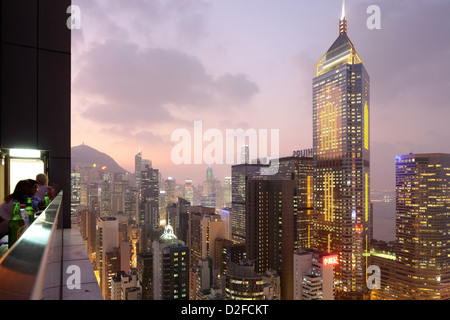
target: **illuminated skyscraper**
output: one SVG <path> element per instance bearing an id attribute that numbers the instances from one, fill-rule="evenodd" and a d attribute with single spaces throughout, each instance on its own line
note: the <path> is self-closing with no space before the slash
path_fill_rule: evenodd
<path id="1" fill-rule="evenodd" d="M 396 254 L 397 264 L 396 281 L 397 299 L 450 299 L 450 154 L 409 154 L 396 157 Z"/>
<path id="2" fill-rule="evenodd" d="M 339 255 L 339 263 L 336 267 L 337 290 L 342 294 L 351 293 L 362 294 L 366 284 L 365 274 L 368 245 L 370 241 L 369 178 L 370 161 L 369 140 L 370 80 L 362 62 L 347 34 L 347 23 L 344 4 L 339 26 L 339 36 L 317 65 L 317 75 L 313 81 L 313 136 L 314 188 L 315 248 Z"/>
<path id="3" fill-rule="evenodd" d="M 71 212 L 72 214 L 76 213 L 77 208 L 80 204 L 81 188 L 81 176 L 79 172 L 72 171 L 71 176 Z"/>

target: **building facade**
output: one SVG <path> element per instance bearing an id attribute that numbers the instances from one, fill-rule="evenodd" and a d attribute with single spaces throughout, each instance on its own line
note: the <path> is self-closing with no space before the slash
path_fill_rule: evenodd
<path id="1" fill-rule="evenodd" d="M 119 231 L 118 222 L 115 217 L 102 217 L 97 219 L 97 269 L 99 270 L 100 282 L 100 287 L 105 300 L 110 300 L 111 286 L 112 279 L 119 270 L 120 266 L 120 256 L 118 251 L 119 245 Z"/>
<path id="2" fill-rule="evenodd" d="M 231 230 L 232 240 L 237 244 L 246 244 L 246 190 L 248 186 L 248 182 L 254 179 L 261 179 L 261 169 L 265 167 L 269 167 L 269 165 L 259 164 L 241 164 L 232 166 L 232 178 L 231 187 L 232 207 Z"/>
<path id="3" fill-rule="evenodd" d="M 344 296 L 351 294 L 361 294 L 365 289 L 366 281 L 365 276 L 367 253 L 370 240 L 370 198 L 369 194 L 370 176 L 370 136 L 369 132 L 370 92 L 370 80 L 362 62 L 347 34 L 347 21 L 344 13 L 339 22 L 339 36 L 317 65 L 317 75 L 313 81 L 313 147 L 314 169 L 314 215 L 315 225 L 314 236 L 314 248 L 339 255 L 339 263 L 336 267 L 336 278 L 339 292 Z"/>
<path id="4" fill-rule="evenodd" d="M 196 267 L 199 260 L 209 257 L 215 260 L 215 239 L 223 239 L 225 236 L 225 222 L 221 220 L 221 216 L 215 213 L 215 208 L 196 206 L 191 206 L 189 209 L 189 218 L 188 244 L 190 251 L 190 263 L 192 267 Z"/>
<path id="5" fill-rule="evenodd" d="M 231 262 L 226 274 L 226 284 L 225 288 L 226 296 L 226 300 L 264 300 L 264 276 L 256 273 L 252 263 L 247 260 L 244 260 L 238 263 Z"/>
<path id="6" fill-rule="evenodd" d="M 292 300 L 292 292 L 293 258 L 292 254 L 296 248 L 298 239 L 297 228 L 298 182 L 295 180 L 255 180 L 250 182 L 247 188 L 247 212 L 246 216 L 247 234 L 247 250 L 248 258 L 254 262 L 255 271 L 259 274 L 263 274 L 267 270 L 274 269 L 277 273 L 281 275 L 281 299 L 286 300 Z"/>
<path id="7" fill-rule="evenodd" d="M 396 247 L 395 252 L 397 263 L 396 271 L 397 289 L 395 296 L 398 299 L 416 299 L 421 300 L 444 299 L 450 299 L 450 160 L 450 154 L 409 154 L 396 157 Z"/>
<path id="8" fill-rule="evenodd" d="M 23 0 L 15 1 L 2 1 L 0 12 L 1 19 L 0 34 L 1 51 L 0 84 L 0 149 L 10 149 L 19 148 L 48 151 L 48 177 L 50 185 L 57 186 L 57 192 L 64 191 L 63 204 L 63 228 L 71 228 L 71 59 L 71 38 L 72 30 L 66 25 L 70 15 L 67 10 L 72 5 L 70 0 L 53 1 Z M 0 165 L 1 199 L 5 196 L 2 191 L 7 189 L 4 173 L 6 169 L 2 161 Z M 26 125 L 17 130 L 17 119 L 24 119 L 25 115 Z"/>
<path id="9" fill-rule="evenodd" d="M 297 182 L 296 187 L 296 226 L 296 248 L 311 248 L 313 245 L 313 231 L 314 227 L 313 212 L 313 164 L 312 149 L 304 149 L 306 150 L 294 151 L 292 156 L 288 157 L 279 158 L 279 165 L 277 177 L 293 180 Z"/>

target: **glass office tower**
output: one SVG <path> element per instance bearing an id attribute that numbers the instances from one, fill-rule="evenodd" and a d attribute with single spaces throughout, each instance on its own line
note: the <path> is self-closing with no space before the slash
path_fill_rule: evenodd
<path id="1" fill-rule="evenodd" d="M 369 143 L 370 80 L 362 62 L 347 34 L 347 22 L 344 9 L 339 25 L 339 36 L 317 65 L 317 75 L 313 80 L 313 155 L 314 177 L 314 217 L 315 223 L 314 234 L 315 248 L 339 255 L 339 263 L 336 267 L 336 288 L 338 292 L 337 298 L 344 298 L 351 293 L 360 298 L 366 287 L 366 274 L 367 254 L 370 241 L 370 216 L 369 181 L 370 158 Z"/>
<path id="2" fill-rule="evenodd" d="M 397 299 L 421 299 L 450 299 L 450 181 L 450 154 L 409 154 L 396 157 L 396 254 L 397 260 L 396 283 Z"/>

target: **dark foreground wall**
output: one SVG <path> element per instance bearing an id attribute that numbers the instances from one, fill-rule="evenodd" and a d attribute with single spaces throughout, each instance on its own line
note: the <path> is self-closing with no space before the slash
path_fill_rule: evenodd
<path id="1" fill-rule="evenodd" d="M 65 229 L 70 227 L 70 178 L 71 90 L 71 32 L 66 23 L 69 16 L 67 10 L 71 3 L 71 0 L 1 0 L 0 11 L 1 68 L 0 87 L 0 148 L 29 148 L 49 151 L 49 181 L 64 191 L 63 209 Z"/>

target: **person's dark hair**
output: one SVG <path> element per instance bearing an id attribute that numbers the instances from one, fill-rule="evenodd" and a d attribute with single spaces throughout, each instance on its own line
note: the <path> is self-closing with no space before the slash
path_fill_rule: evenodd
<path id="1" fill-rule="evenodd" d="M 38 181 L 32 179 L 28 179 L 29 182 L 34 185 L 35 184 L 39 184 Z"/>
<path id="2" fill-rule="evenodd" d="M 8 195 L 5 199 L 5 201 L 10 201 L 8 200 L 14 199 L 22 203 L 24 201 L 25 201 L 33 185 L 29 180 L 22 180 L 17 183 L 15 188 L 12 194 Z"/>

